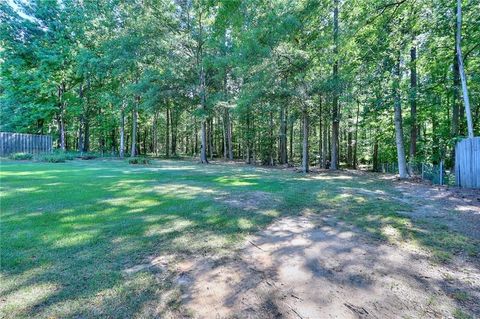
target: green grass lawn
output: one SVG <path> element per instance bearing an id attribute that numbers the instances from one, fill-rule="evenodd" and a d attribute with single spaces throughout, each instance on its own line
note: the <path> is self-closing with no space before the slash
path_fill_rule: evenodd
<path id="1" fill-rule="evenodd" d="M 333 214 L 348 224 L 355 225 L 376 240 L 389 240 L 382 231 L 386 225 L 396 228 L 404 240 L 409 240 L 447 259 L 451 254 L 467 250 L 473 254 L 477 253 L 474 243 L 460 234 L 448 232 L 440 225 L 421 224 L 412 225 L 412 220 L 396 212 L 413 209 L 399 199 L 402 195 L 395 191 L 390 181 L 377 179 L 375 175 L 359 176 L 340 174 L 328 174 L 307 176 L 293 172 L 236 165 L 216 165 L 202 166 L 193 162 L 177 161 L 155 161 L 149 166 L 136 166 L 114 160 L 95 160 L 60 163 L 42 163 L 5 161 L 1 163 L 1 262 L 0 317 L 96 317 L 129 318 L 147 313 L 147 309 L 166 302 L 168 307 L 175 308 L 175 297 L 166 297 L 169 281 L 160 281 L 154 272 L 141 272 L 126 276 L 124 270 L 146 262 L 149 258 L 166 254 L 175 254 L 186 256 L 200 254 L 224 254 L 241 242 L 245 235 L 260 229 L 279 216 L 300 214 L 306 211 Z M 368 195 L 379 191 L 387 195 L 377 196 Z"/>

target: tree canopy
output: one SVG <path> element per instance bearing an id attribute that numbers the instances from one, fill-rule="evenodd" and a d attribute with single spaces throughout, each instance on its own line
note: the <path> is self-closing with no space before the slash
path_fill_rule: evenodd
<path id="1" fill-rule="evenodd" d="M 311 164 L 335 168 L 368 165 L 377 170 L 381 162 L 396 162 L 401 156 L 411 163 L 426 161 L 436 163 L 443 159 L 452 166 L 454 142 L 468 133 L 462 94 L 458 54 L 455 43 L 457 32 L 457 3 L 445 0 L 414 1 L 410 0 L 280 0 L 276 1 L 252 0 L 138 0 L 124 1 L 34 0 L 26 2 L 11 0 L 0 4 L 0 130 L 53 135 L 59 148 L 126 155 L 198 156 L 203 163 L 212 158 L 238 159 L 268 165 L 301 163 L 305 172 Z M 477 1 L 462 2 L 461 44 L 475 135 L 480 134 L 480 12 Z"/>

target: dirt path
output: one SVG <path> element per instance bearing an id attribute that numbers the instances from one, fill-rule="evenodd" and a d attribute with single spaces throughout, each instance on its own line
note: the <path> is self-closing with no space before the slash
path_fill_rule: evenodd
<path id="1" fill-rule="evenodd" d="M 180 273 L 177 279 L 182 291 L 182 303 L 194 318 L 407 318 L 467 318 L 480 316 L 480 265 L 457 258 L 447 265 L 433 263 L 428 253 L 410 245 L 391 244 L 373 239 L 353 228 L 338 221 L 333 215 L 306 214 L 297 217 L 288 217 L 279 220 L 263 231 L 247 240 L 243 248 L 231 256 L 220 258 L 204 257 L 179 264 Z M 480 210 L 474 196 L 463 199 L 447 190 L 436 190 L 424 185 L 397 183 L 396 187 L 402 191 L 404 200 L 430 199 L 418 203 L 418 209 L 410 213 L 413 219 L 415 214 L 438 219 L 455 229 L 463 231 L 473 238 L 477 238 Z M 463 221 L 462 212 L 468 213 L 467 222 Z"/>

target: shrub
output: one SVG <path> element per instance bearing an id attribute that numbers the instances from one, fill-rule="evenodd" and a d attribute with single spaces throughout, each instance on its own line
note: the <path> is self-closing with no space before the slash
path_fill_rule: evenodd
<path id="1" fill-rule="evenodd" d="M 128 161 L 129 164 L 143 164 L 145 165 L 150 164 L 150 160 L 148 158 L 142 157 L 132 157 L 134 158 L 129 158 Z"/>
<path id="2" fill-rule="evenodd" d="M 43 162 L 58 163 L 64 162 L 68 159 L 66 155 L 64 154 L 58 153 L 54 153 L 52 154 L 47 154 L 40 156 L 39 160 Z"/>
<path id="3" fill-rule="evenodd" d="M 99 156 L 94 153 L 83 153 L 79 158 L 83 160 L 90 160 L 95 159 Z"/>
<path id="4" fill-rule="evenodd" d="M 9 156 L 11 160 L 31 160 L 33 158 L 33 154 L 29 153 L 14 153 Z"/>
<path id="5" fill-rule="evenodd" d="M 57 150 L 56 150 L 51 154 L 48 155 L 52 155 L 57 156 L 60 158 L 64 158 L 64 160 L 74 160 L 78 155 L 78 153 L 69 151 Z"/>
<path id="6" fill-rule="evenodd" d="M 66 159 L 64 160 L 74 160 L 76 156 L 74 155 L 76 154 L 70 153 L 63 153 L 65 154 L 61 154 L 58 156 L 62 156 Z"/>
<path id="7" fill-rule="evenodd" d="M 85 160 L 90 160 L 95 159 L 98 157 L 94 155 L 84 155 L 80 157 L 80 159 Z"/>

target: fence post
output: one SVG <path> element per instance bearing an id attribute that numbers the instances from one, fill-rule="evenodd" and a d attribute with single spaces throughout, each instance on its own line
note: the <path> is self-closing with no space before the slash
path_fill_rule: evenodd
<path id="1" fill-rule="evenodd" d="M 424 164 L 422 161 L 421 166 L 421 179 L 424 180 Z"/>
<path id="2" fill-rule="evenodd" d="M 443 169 L 444 163 L 443 158 L 440 162 L 439 173 L 440 173 L 439 177 L 440 175 L 439 181 L 440 179 L 440 185 L 443 185 Z"/>

